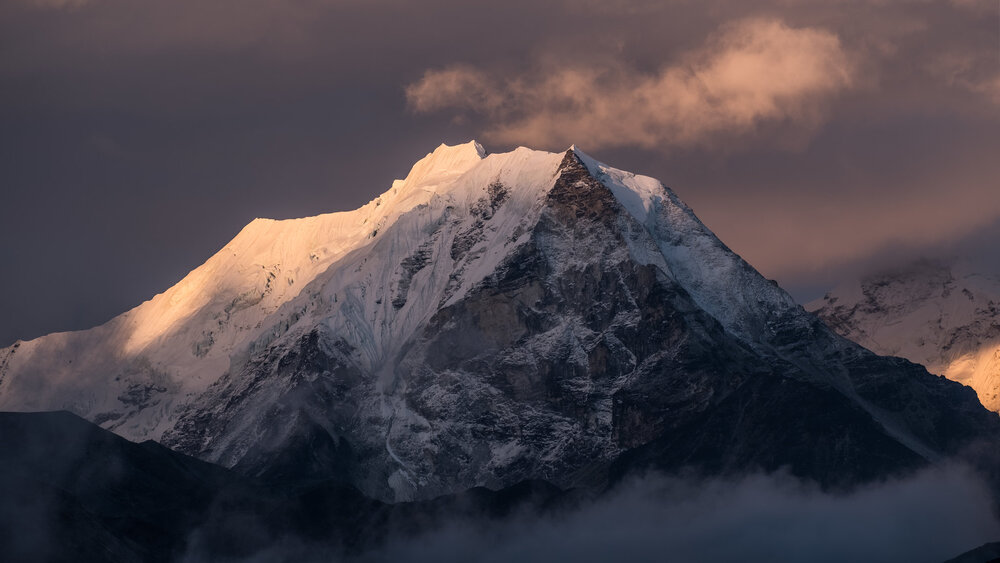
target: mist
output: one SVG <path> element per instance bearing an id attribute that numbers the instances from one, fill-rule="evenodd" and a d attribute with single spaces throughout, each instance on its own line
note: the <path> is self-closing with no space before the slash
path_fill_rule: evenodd
<path id="1" fill-rule="evenodd" d="M 390 531 L 386 541 L 360 554 L 345 555 L 283 537 L 245 561 L 264 563 L 291 561 L 346 561 L 354 563 L 409 562 L 450 562 L 637 561 L 718 563 L 736 561 L 807 562 L 941 562 L 1000 538 L 1000 527 L 987 486 L 972 470 L 960 465 L 947 465 L 840 494 L 823 492 L 815 485 L 781 473 L 708 480 L 652 474 L 626 481 L 605 495 L 540 515 L 526 508 L 501 521 L 472 516 L 452 517 L 416 535 L 406 525 Z M 194 542 L 183 563 L 207 561 Z"/>
<path id="2" fill-rule="evenodd" d="M 987 489 L 969 470 L 956 466 L 927 470 L 906 479 L 891 481 L 843 495 L 826 494 L 811 485 L 783 474 L 755 475 L 736 480 L 696 481 L 652 475 L 629 482 L 610 495 L 568 514 L 554 518 L 517 520 L 486 527 L 457 522 L 417 538 L 394 541 L 384 548 L 363 557 L 363 561 L 594 561 L 672 561 L 676 562 L 781 561 L 839 562 L 846 561 L 893 562 L 942 561 L 1000 537 L 1000 524 L 992 510 Z"/>

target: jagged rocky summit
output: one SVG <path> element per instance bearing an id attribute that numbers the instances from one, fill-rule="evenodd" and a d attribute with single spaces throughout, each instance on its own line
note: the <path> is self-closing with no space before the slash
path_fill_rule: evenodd
<path id="1" fill-rule="evenodd" d="M 927 464 L 997 435 L 997 415 L 982 408 L 972 391 L 901 359 L 880 357 L 834 333 L 724 245 L 673 192 L 654 179 L 611 168 L 572 148 L 561 154 L 525 149 L 489 156 L 477 142 L 437 148 L 381 196 L 356 211 L 286 221 L 254 220 L 228 245 L 172 288 L 102 326 L 83 332 L 54 334 L 0 350 L 0 410 L 70 410 L 133 441 L 147 439 L 260 479 L 340 481 L 386 502 L 425 498 L 481 486 L 500 488 L 529 479 L 547 480 L 562 488 L 599 487 L 636 470 L 693 468 L 710 474 L 784 468 L 828 486 L 848 486 Z"/>

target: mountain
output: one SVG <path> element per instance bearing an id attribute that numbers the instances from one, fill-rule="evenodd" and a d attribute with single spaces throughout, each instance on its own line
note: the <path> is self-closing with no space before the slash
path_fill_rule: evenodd
<path id="1" fill-rule="evenodd" d="M 926 366 L 928 370 L 974 388 L 984 406 L 993 411 L 1000 411 L 1000 279 L 974 272 L 967 266 L 923 260 L 845 284 L 806 306 L 840 334 L 880 354 L 903 357 Z"/>
<path id="2" fill-rule="evenodd" d="M 162 295 L 94 329 L 20 342 L 0 353 L 0 410 L 67 409 L 133 440 L 149 439 L 263 482 L 338 483 L 385 502 L 430 498 L 482 486 L 500 490 L 526 480 L 545 480 L 561 488 L 599 489 L 636 471 L 690 469 L 712 474 L 783 468 L 829 487 L 847 487 L 915 468 L 997 438 L 998 416 L 982 408 L 972 391 L 902 359 L 881 357 L 837 335 L 724 245 L 673 192 L 656 180 L 609 167 L 572 148 L 560 154 L 525 149 L 490 155 L 476 142 L 434 150 L 380 197 L 355 211 L 287 221 L 255 220 L 222 250 Z"/>

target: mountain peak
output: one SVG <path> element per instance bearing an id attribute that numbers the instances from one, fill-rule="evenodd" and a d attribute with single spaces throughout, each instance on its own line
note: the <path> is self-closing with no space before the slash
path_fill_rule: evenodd
<path id="1" fill-rule="evenodd" d="M 441 143 L 430 155 L 442 155 L 446 154 L 455 155 L 464 155 L 468 156 L 473 154 L 480 159 L 484 158 L 487 152 L 481 143 L 475 140 L 471 140 L 464 143 L 453 145 L 449 145 L 445 143 Z"/>
<path id="2" fill-rule="evenodd" d="M 587 154 L 579 148 L 576 144 L 573 144 L 563 153 L 568 156 L 573 154 L 593 173 L 599 170 L 602 166 L 606 168 L 607 166 Z"/>
<path id="3" fill-rule="evenodd" d="M 486 156 L 486 151 L 478 141 L 473 140 L 466 143 L 457 145 L 447 145 L 443 143 L 430 153 L 415 163 L 407 176 L 399 187 L 410 187 L 425 184 L 432 184 L 454 178 L 467 171 L 477 164 Z"/>

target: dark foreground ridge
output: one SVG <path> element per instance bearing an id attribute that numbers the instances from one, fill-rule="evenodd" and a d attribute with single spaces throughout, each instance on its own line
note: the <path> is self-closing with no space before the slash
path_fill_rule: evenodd
<path id="1" fill-rule="evenodd" d="M 959 556 L 949 560 L 943 563 L 995 563 L 1000 562 L 1000 541 L 983 545 L 975 549 L 969 551 Z"/>
<path id="2" fill-rule="evenodd" d="M 526 482 L 498 491 L 478 488 L 428 501 L 389 505 L 367 498 L 352 487 L 330 483 L 264 483 L 172 451 L 153 442 L 132 443 L 67 412 L 27 413 L 0 413 L 0 539 L 0 562 L 149 562 L 245 560 L 277 544 L 308 546 L 308 551 L 328 556 L 356 554 L 380 544 L 389 533 L 403 537 L 430 529 L 448 518 L 500 519 L 520 510 L 547 511 L 566 504 L 573 497 L 542 481 Z"/>

